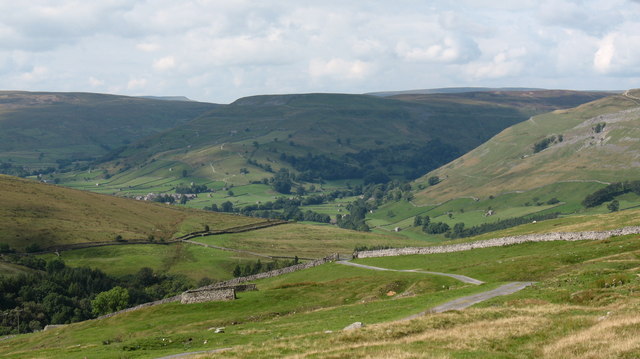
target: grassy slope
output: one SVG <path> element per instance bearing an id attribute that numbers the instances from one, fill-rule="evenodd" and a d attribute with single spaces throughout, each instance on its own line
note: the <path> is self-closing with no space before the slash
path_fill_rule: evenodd
<path id="1" fill-rule="evenodd" d="M 339 229 L 333 226 L 324 226 L 301 224 L 287 224 L 243 233 L 219 235 L 198 238 L 197 241 L 229 248 L 242 249 L 272 255 L 297 256 L 311 258 L 322 257 L 332 253 L 351 254 L 356 246 L 371 246 L 382 245 L 401 246 L 424 245 L 425 241 L 409 240 L 395 236 L 387 236 L 376 234 Z"/>
<path id="2" fill-rule="evenodd" d="M 104 320 L 79 323 L 64 329 L 22 336 L 9 342 L 0 342 L 0 352 L 7 357 L 31 356 L 64 357 L 71 355 L 87 355 L 98 358 L 125 355 L 132 357 L 156 357 L 163 353 L 197 350 L 244 343 L 256 340 L 270 340 L 275 337 L 296 335 L 321 330 L 337 330 L 358 319 L 365 318 L 370 322 L 401 318 L 430 303 L 439 302 L 454 294 L 461 295 L 479 288 L 459 285 L 456 281 L 446 278 L 414 274 L 380 273 L 332 264 L 295 273 L 288 276 L 259 281 L 259 292 L 238 293 L 238 301 L 189 305 L 171 304 L 131 313 Z M 385 295 L 391 290 L 402 292 L 409 289 L 417 296 L 398 299 Z M 215 335 L 207 328 L 227 326 L 226 335 Z M 39 342 L 38 348 L 32 347 L 33 340 Z M 100 344 L 107 341 L 113 343 L 108 345 Z"/>
<path id="3" fill-rule="evenodd" d="M 636 235 L 602 241 L 561 243 L 537 243 L 431 256 L 414 256 L 360 260 L 370 264 L 399 268 L 445 270 L 478 277 L 491 282 L 480 287 L 465 286 L 446 277 L 433 277 L 416 273 L 378 272 L 332 264 L 258 282 L 260 292 L 240 293 L 238 301 L 188 305 L 170 304 L 138 311 L 103 320 L 80 323 L 52 331 L 20 336 L 0 343 L 0 353 L 7 357 L 43 356 L 48 357 L 89 356 L 98 358 L 120 356 L 148 358 L 174 353 L 243 345 L 216 357 L 361 357 L 407 357 L 426 356 L 490 358 L 587 357 L 634 357 L 640 348 L 637 332 L 640 283 L 636 275 L 640 266 L 640 243 Z M 374 324 L 402 318 L 454 297 L 492 288 L 504 280 L 538 280 L 538 285 L 513 295 L 496 299 L 476 309 L 427 316 L 409 322 Z M 362 321 L 371 326 L 354 332 L 323 333 L 327 330 L 338 330 L 355 321 Z M 598 337 L 608 327 L 615 331 L 617 343 L 609 344 Z M 208 328 L 226 327 L 226 334 L 214 334 Z M 407 296 L 386 295 L 391 290 Z"/>
<path id="4" fill-rule="evenodd" d="M 60 256 L 67 266 L 76 267 L 89 267 L 99 269 L 108 274 L 118 277 L 136 273 L 143 267 L 151 268 L 156 272 L 184 275 L 195 283 L 205 277 L 218 281 L 231 279 L 234 268 L 237 264 L 241 265 L 250 262 L 255 262 L 258 258 L 264 263 L 265 259 L 254 256 L 181 243 L 166 245 L 144 245 L 110 246 L 74 250 L 62 252 Z M 46 259 L 54 258 L 55 254 L 41 256 Z"/>
<path id="5" fill-rule="evenodd" d="M 535 279 L 540 281 L 534 286 L 509 296 L 496 298 L 464 311 L 430 315 L 407 322 L 378 324 L 353 332 L 342 332 L 329 335 L 319 332 L 284 338 L 266 343 L 255 343 L 223 354 L 200 356 L 208 358 L 233 358 L 302 357 L 321 358 L 325 357 L 458 358 L 635 358 L 640 355 L 640 340 L 637 335 L 640 319 L 637 309 L 640 304 L 638 272 L 640 267 L 640 248 L 637 235 L 603 241 L 574 243 L 541 243 L 495 249 L 480 250 L 443 256 L 413 256 L 361 260 L 369 264 L 400 268 L 417 268 L 454 271 L 491 280 Z"/>
<path id="6" fill-rule="evenodd" d="M 46 248 L 51 245 L 114 240 L 117 235 L 121 235 L 124 239 L 146 239 L 151 234 L 157 239 L 169 239 L 177 235 L 203 229 L 204 225 L 209 225 L 211 229 L 226 228 L 261 221 L 260 219 L 185 209 L 163 205 L 108 196 L 75 190 L 7 176 L 0 176 L 0 241 L 20 249 L 34 243 Z"/>
<path id="7" fill-rule="evenodd" d="M 559 111 L 537 116 L 505 130 L 481 146 L 436 171 L 431 172 L 428 176 L 439 176 L 444 182 L 416 193 L 416 204 L 438 203 L 454 198 L 464 196 L 486 197 L 506 192 L 528 190 L 563 181 L 613 181 L 627 179 L 637 179 L 640 175 L 634 158 L 639 152 L 637 139 L 640 135 L 638 128 L 638 103 L 619 94 L 579 106 L 575 109 Z M 562 134 L 565 140 L 535 154 L 532 150 L 533 144 L 548 136 Z M 607 123 L 602 133 L 595 133 L 593 127 L 599 123 Z M 425 182 L 427 176 L 417 182 Z"/>
<path id="8" fill-rule="evenodd" d="M 202 113 L 212 109 L 217 105 L 204 103 L 181 101 L 166 101 L 120 96 L 85 93 L 58 93 L 1 91 L 0 96 L 0 160 L 12 159 L 14 164 L 36 167 L 55 166 L 56 160 L 94 157 L 106 154 L 110 150 L 124 145 L 136 140 L 174 127 L 196 117 Z"/>

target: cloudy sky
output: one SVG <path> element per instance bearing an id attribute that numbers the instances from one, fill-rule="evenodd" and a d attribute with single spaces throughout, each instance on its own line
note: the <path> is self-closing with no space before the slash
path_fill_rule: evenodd
<path id="1" fill-rule="evenodd" d="M 235 0 L 32 0 L 26 1 L 0 0 L 0 82 L 3 90 L 80 91 L 136 95 L 183 95 L 201 101 L 227 103 L 244 96 L 259 94 L 317 92 L 361 93 L 374 91 L 463 86 L 499 86 L 610 90 L 640 87 L 640 0 L 518 0 L 395 1 Z"/>

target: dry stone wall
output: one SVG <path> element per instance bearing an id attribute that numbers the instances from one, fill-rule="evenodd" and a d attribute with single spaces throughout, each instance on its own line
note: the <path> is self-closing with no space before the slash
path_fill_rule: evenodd
<path id="1" fill-rule="evenodd" d="M 561 232 L 542 234 L 534 234 L 496 238 L 466 243 L 439 246 L 423 247 L 411 247 L 391 249 L 364 251 L 354 252 L 354 258 L 362 258 L 424 254 L 446 253 L 470 250 L 481 248 L 497 247 L 530 242 L 561 241 L 596 240 L 601 240 L 616 236 L 635 234 L 640 234 L 640 226 L 632 226 L 619 229 L 604 231 L 566 232 Z"/>
<path id="2" fill-rule="evenodd" d="M 257 290 L 255 284 L 238 284 L 244 282 L 273 277 L 313 267 L 340 259 L 338 254 L 334 254 L 327 257 L 304 263 L 254 275 L 244 277 L 234 278 L 234 279 L 195 289 L 176 296 L 152 302 L 145 303 L 140 305 L 112 313 L 107 314 L 97 318 L 98 319 L 108 318 L 118 314 L 124 313 L 152 306 L 174 302 L 183 302 L 183 297 L 186 293 L 191 292 L 218 290 L 218 291 L 227 290 L 232 290 L 235 296 L 235 291 L 244 291 Z M 212 297 L 217 297 L 217 295 L 212 295 Z"/>
<path id="3" fill-rule="evenodd" d="M 333 261 L 339 260 L 339 254 L 333 254 L 333 255 L 312 261 L 266 272 L 260 273 L 254 275 L 236 278 L 226 281 L 216 283 L 202 288 L 216 288 L 236 285 L 243 282 L 251 281 L 261 279 L 274 277 L 285 274 L 290 273 L 324 264 Z"/>
<path id="4" fill-rule="evenodd" d="M 183 293 L 181 297 L 181 303 L 186 304 L 199 303 L 215 301 L 227 301 L 236 299 L 235 289 L 231 287 L 232 288 L 217 288 L 205 289 L 189 290 Z"/>
<path id="5" fill-rule="evenodd" d="M 129 308 L 125 309 L 115 312 L 104 315 L 95 319 L 102 319 L 111 317 L 115 315 L 124 313 L 144 308 L 157 305 L 180 301 L 182 297 L 182 294 L 176 296 L 152 302 L 145 303 Z"/>

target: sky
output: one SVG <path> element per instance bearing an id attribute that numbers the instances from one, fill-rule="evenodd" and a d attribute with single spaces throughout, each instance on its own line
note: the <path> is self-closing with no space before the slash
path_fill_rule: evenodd
<path id="1" fill-rule="evenodd" d="M 620 90 L 640 87 L 640 0 L 520 0 L 392 1 L 280 0 L 139 0 L 32 0 L 26 1 L 0 0 L 0 90 L 99 92 L 127 95 L 185 96 L 198 101 L 229 103 L 240 97 L 263 94 L 326 92 L 355 93 L 447 87 L 530 87 L 587 90 Z"/>

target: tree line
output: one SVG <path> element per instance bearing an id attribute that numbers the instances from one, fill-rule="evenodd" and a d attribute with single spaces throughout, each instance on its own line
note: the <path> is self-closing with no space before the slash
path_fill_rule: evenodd
<path id="1" fill-rule="evenodd" d="M 469 237 L 513 227 L 535 221 L 542 221 L 559 217 L 559 213 L 549 213 L 547 214 L 532 215 L 505 219 L 494 222 L 486 223 L 470 227 L 466 227 L 464 223 L 460 222 L 451 227 L 447 223 L 441 222 L 432 222 L 429 216 L 418 216 L 414 217 L 414 226 L 422 226 L 422 230 L 428 234 L 444 234 L 445 237 L 453 239 Z"/>
<path id="2" fill-rule="evenodd" d="M 617 196 L 631 192 L 635 193 L 636 195 L 640 195 L 640 181 L 636 180 L 637 181 L 628 181 L 611 183 L 605 187 L 594 192 L 586 196 L 582 202 L 583 206 L 589 208 L 598 206 L 606 202 L 611 201 Z"/>
<path id="3" fill-rule="evenodd" d="M 63 260 L 58 258 L 47 261 L 35 257 L 4 254 L 2 260 L 20 264 L 32 268 L 32 272 L 11 276 L 0 276 L 0 335 L 30 332 L 43 329 L 47 324 L 66 324 L 89 319 L 120 309 L 160 299 L 178 294 L 189 288 L 189 281 L 184 277 L 155 272 L 149 268 L 142 268 L 138 273 L 118 278 L 112 277 L 99 270 L 85 267 L 74 268 L 66 266 Z"/>

